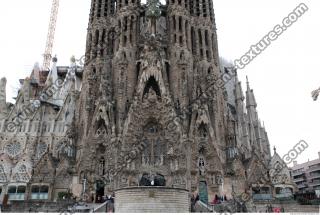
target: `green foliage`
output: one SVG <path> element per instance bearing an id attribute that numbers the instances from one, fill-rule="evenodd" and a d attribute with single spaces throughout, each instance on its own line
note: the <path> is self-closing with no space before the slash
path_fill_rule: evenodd
<path id="1" fill-rule="evenodd" d="M 148 0 L 147 3 L 147 11 L 146 13 L 147 17 L 160 17 L 161 13 L 160 7 L 161 5 L 162 4 L 158 1 L 160 0 Z"/>
<path id="2" fill-rule="evenodd" d="M 58 195 L 58 200 L 69 199 L 71 199 L 72 195 L 72 193 L 68 192 L 59 192 Z"/>

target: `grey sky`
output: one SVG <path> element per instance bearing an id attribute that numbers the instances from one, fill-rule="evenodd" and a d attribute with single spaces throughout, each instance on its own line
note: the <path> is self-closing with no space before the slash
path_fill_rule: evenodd
<path id="1" fill-rule="evenodd" d="M 320 75 L 318 63 L 320 46 L 319 39 L 320 4 L 319 0 L 310 0 L 304 2 L 310 9 L 300 20 L 291 27 L 263 53 L 243 70 L 239 71 L 239 76 L 245 89 L 245 75 L 249 76 L 250 83 L 255 92 L 260 119 L 265 122 L 272 148 L 275 144 L 280 155 L 287 153 L 290 149 L 302 139 L 308 142 L 310 146 L 298 159 L 299 162 L 305 161 L 309 158 L 313 159 L 317 157 L 317 153 L 320 149 L 319 144 L 320 101 L 314 102 L 311 97 L 311 91 L 320 86 Z M 44 51 L 51 5 L 51 0 L 16 0 L 16 1 L 0 1 L 0 25 L 2 29 L 0 36 L 0 57 L 1 61 L 0 77 L 6 76 L 8 80 L 7 92 L 9 101 L 14 95 L 14 90 L 18 85 L 18 79 L 28 76 L 33 65 L 37 61 L 42 63 L 42 55 Z M 214 4 L 217 24 L 220 55 L 230 60 L 239 58 L 249 50 L 250 46 L 256 43 L 276 25 L 281 23 L 283 18 L 289 14 L 302 1 L 292 0 L 281 1 L 277 0 L 260 1 L 252 0 L 213 0 Z M 68 0 L 61 0 L 54 46 L 54 54 L 58 55 L 59 65 L 68 65 L 71 56 L 81 57 L 84 52 L 90 1 Z"/>

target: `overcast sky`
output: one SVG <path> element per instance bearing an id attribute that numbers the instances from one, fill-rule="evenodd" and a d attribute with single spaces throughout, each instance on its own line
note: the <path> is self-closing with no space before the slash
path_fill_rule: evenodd
<path id="1" fill-rule="evenodd" d="M 239 71 L 239 76 L 245 89 L 245 75 L 249 77 L 251 86 L 254 90 L 258 106 L 259 116 L 265 123 L 269 136 L 271 147 L 276 146 L 280 156 L 290 151 L 300 140 L 304 140 L 311 146 L 298 157 L 298 163 L 317 158 L 320 144 L 320 101 L 314 102 L 311 97 L 311 91 L 320 87 L 320 73 L 318 64 L 320 57 L 320 30 L 320 0 L 310 0 L 303 2 L 309 7 L 309 11 L 291 27 L 263 53 L 243 70 Z M 19 78 L 24 78 L 29 75 L 35 62 L 42 62 L 42 55 L 44 51 L 51 6 L 51 0 L 17 0 L 15 1 L 0 1 L 0 24 L 1 28 L 0 41 L 0 77 L 6 76 L 8 80 L 7 89 L 7 100 L 11 101 L 17 87 Z M 257 43 L 276 25 L 281 23 L 283 19 L 299 5 L 302 1 L 292 0 L 283 1 L 275 0 L 214 0 L 214 4 L 217 24 L 220 56 L 230 60 L 239 58 L 249 50 L 250 46 Z M 84 51 L 90 4 L 90 0 L 61 0 L 53 53 L 58 55 L 58 65 L 69 65 L 70 57 L 74 55 L 79 58 L 83 55 Z"/>

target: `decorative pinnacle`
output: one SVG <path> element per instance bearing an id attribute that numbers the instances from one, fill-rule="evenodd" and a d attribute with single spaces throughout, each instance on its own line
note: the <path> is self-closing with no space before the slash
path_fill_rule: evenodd
<path id="1" fill-rule="evenodd" d="M 52 59 L 53 64 L 54 63 L 57 63 L 58 59 L 56 54 Z"/>

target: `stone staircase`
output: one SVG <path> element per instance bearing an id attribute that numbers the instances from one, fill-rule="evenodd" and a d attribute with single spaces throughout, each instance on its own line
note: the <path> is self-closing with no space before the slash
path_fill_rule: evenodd
<path id="1" fill-rule="evenodd" d="M 189 195 L 188 191 L 184 189 L 176 188 L 149 186 L 151 187 L 133 187 L 120 189 L 115 191 L 115 212 L 120 213 L 126 212 L 136 213 L 134 212 L 145 213 L 161 213 L 165 212 L 172 213 L 178 213 L 182 212 L 185 213 L 189 212 L 190 206 L 190 202 Z"/>

